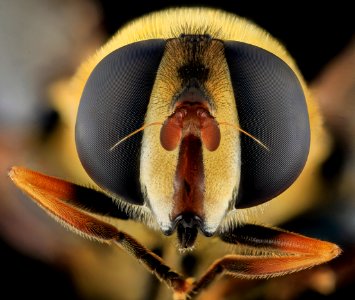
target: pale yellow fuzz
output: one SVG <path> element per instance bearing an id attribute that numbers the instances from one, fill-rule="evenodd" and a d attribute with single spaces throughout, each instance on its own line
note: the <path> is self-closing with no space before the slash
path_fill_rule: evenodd
<path id="1" fill-rule="evenodd" d="M 215 39 L 240 41 L 263 48 L 279 57 L 290 66 L 297 76 L 304 90 L 310 115 L 311 133 L 311 147 L 309 159 L 301 176 L 291 188 L 266 205 L 270 205 L 263 216 L 258 216 L 258 220 L 275 221 L 281 221 L 284 216 L 289 216 L 302 210 L 308 204 L 312 194 L 310 190 L 316 185 L 314 170 L 324 158 L 326 151 L 319 145 L 325 143 L 326 136 L 321 126 L 321 120 L 317 106 L 312 99 L 303 79 L 293 60 L 282 45 L 268 33 L 249 21 L 232 14 L 209 8 L 174 8 L 152 13 L 137 19 L 129 23 L 115 34 L 111 39 L 80 67 L 73 79 L 68 84 L 62 85 L 56 90 L 54 88 L 54 102 L 67 122 L 67 128 L 60 145 L 64 148 L 60 150 L 65 156 L 65 161 L 67 168 L 72 170 L 73 174 L 83 182 L 91 181 L 81 166 L 75 149 L 74 130 L 76 114 L 83 89 L 90 74 L 96 65 L 109 53 L 123 46 L 137 41 L 149 39 L 166 39 L 176 37 L 183 33 L 208 33 Z M 221 142 L 226 143 L 237 138 L 238 134 L 224 126 L 221 130 L 223 138 Z M 165 169 L 163 164 L 173 164 L 167 168 L 173 170 L 176 159 L 169 160 L 170 156 L 176 158 L 176 153 L 172 152 L 161 160 L 161 164 L 157 166 L 162 173 Z M 218 169 L 211 169 L 206 172 L 206 184 L 212 185 L 214 176 L 222 176 L 217 174 L 224 171 L 226 166 L 222 166 Z M 230 109 L 230 104 L 226 98 L 233 93 L 226 88 L 218 92 L 218 97 L 227 103 L 220 107 L 221 111 Z M 163 121 L 167 116 L 165 112 L 152 110 L 152 115 L 147 116 L 146 122 Z M 174 86 L 163 86 L 155 85 L 153 95 L 159 95 L 162 88 L 162 93 L 168 94 L 166 89 L 175 90 Z M 254 209 L 248 209 L 237 212 L 236 219 L 246 219 L 246 213 Z M 151 137 L 159 131 L 159 126 L 145 129 Z M 208 199 L 219 193 L 217 185 L 211 196 L 205 195 Z M 158 144 L 151 147 L 160 147 L 158 141 L 146 141 L 142 143 Z M 220 116 L 221 120 L 236 124 L 237 118 L 225 120 Z M 240 162 L 234 157 L 235 163 L 234 168 L 240 168 Z M 151 105 L 160 99 L 153 97 Z M 228 154 L 221 151 L 220 156 L 223 157 Z M 236 177 L 240 171 L 233 170 Z M 169 211 L 168 204 L 163 210 Z M 206 162 L 209 154 L 205 152 Z M 213 209 L 212 203 L 208 209 Z M 58 90 L 65 89 L 64 93 Z M 273 209 L 273 203 L 277 203 Z M 228 175 L 225 182 L 228 182 Z"/>

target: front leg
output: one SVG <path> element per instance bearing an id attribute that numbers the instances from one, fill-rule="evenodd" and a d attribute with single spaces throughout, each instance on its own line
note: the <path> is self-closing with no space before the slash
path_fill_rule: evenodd
<path id="1" fill-rule="evenodd" d="M 302 270 L 328 261 L 338 256 L 341 252 L 340 248 L 336 245 L 332 243 L 311 238 L 279 229 L 248 224 L 219 234 L 220 239 L 228 243 L 243 246 L 250 250 L 250 255 L 227 255 L 222 258 L 215 261 L 205 273 L 194 285 L 192 289 L 189 293 L 190 298 L 195 296 L 208 286 L 218 275 L 227 274 L 240 278 L 251 279 L 266 278 L 278 276 Z"/>
<path id="2" fill-rule="evenodd" d="M 186 279 L 166 265 L 161 258 L 150 251 L 129 235 L 109 224 L 98 219 L 94 214 L 102 214 L 124 219 L 130 218 L 113 203 L 111 198 L 97 191 L 85 188 L 66 181 L 51 177 L 20 167 L 13 167 L 8 175 L 18 187 L 28 195 L 47 212 L 75 231 L 83 235 L 103 242 L 114 243 L 140 261 L 143 265 L 171 288 L 174 294 L 174 299 L 181 299 L 192 298 L 202 291 L 219 275 L 223 273 L 230 274 L 240 278 L 266 278 L 290 273 L 314 266 L 330 260 L 337 256 L 342 251 L 334 244 L 310 238 L 278 229 L 264 227 L 257 225 L 246 225 L 218 234 L 222 241 L 232 244 L 241 245 L 253 249 L 250 255 L 228 255 L 214 262 L 202 278 L 194 283 L 190 279 Z"/>
<path id="3" fill-rule="evenodd" d="M 9 173 L 10 177 L 15 184 L 49 214 L 66 225 L 71 229 L 86 237 L 93 238 L 101 242 L 114 243 L 141 262 L 147 269 L 156 275 L 159 279 L 167 284 L 174 292 L 176 299 L 183 299 L 186 292 L 190 287 L 189 281 L 187 281 L 179 274 L 166 265 L 161 258 L 142 245 L 131 236 L 119 230 L 113 226 L 96 218 L 92 213 L 110 215 L 122 219 L 127 219 L 128 215 L 124 212 L 119 210 L 119 207 L 113 203 L 112 199 L 104 194 L 63 180 L 48 176 L 20 167 L 13 167 Z"/>

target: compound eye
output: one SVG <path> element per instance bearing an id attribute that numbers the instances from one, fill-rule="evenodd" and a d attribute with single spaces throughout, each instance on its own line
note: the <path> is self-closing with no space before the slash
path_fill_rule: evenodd
<path id="1" fill-rule="evenodd" d="M 282 60 L 268 51 L 252 45 L 234 41 L 225 41 L 225 53 L 231 77 L 239 120 L 240 127 L 264 143 L 270 149 L 268 151 L 243 134 L 241 136 L 241 178 L 239 190 L 236 201 L 236 207 L 243 208 L 254 206 L 270 200 L 280 194 L 294 182 L 301 172 L 307 160 L 310 144 L 310 130 L 309 119 L 305 97 L 301 84 L 292 69 Z"/>
<path id="2" fill-rule="evenodd" d="M 110 148 L 119 140 L 143 125 L 145 115 L 158 68 L 165 49 L 165 41 L 160 39 L 136 42 L 115 50 L 100 61 L 92 72 L 85 86 L 80 102 L 76 124 L 76 141 L 77 151 L 82 164 L 89 176 L 102 188 L 108 192 L 118 196 L 122 199 L 134 204 L 143 204 L 143 197 L 139 181 L 140 149 L 142 137 L 142 133 L 138 133 L 111 151 Z"/>

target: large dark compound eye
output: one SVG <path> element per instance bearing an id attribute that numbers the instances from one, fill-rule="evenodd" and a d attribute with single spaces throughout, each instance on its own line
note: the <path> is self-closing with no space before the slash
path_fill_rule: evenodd
<path id="1" fill-rule="evenodd" d="M 165 41 L 156 39 L 137 42 L 120 48 L 106 56 L 95 68 L 88 79 L 81 98 L 76 124 L 76 144 L 78 153 L 83 166 L 91 178 L 103 189 L 122 198 L 130 203 L 139 204 L 144 202 L 139 181 L 139 164 L 142 133 L 138 133 L 111 151 L 110 148 L 120 139 L 142 126 L 158 68 L 165 48 Z"/>
<path id="2" fill-rule="evenodd" d="M 254 206 L 274 198 L 290 186 L 300 174 L 306 162 L 310 144 L 310 135 L 309 118 L 304 94 L 300 82 L 290 67 L 274 54 L 255 46 L 239 42 L 227 41 L 225 45 L 225 53 L 231 76 L 239 119 L 241 128 L 247 131 L 269 147 L 269 152 L 247 136 L 241 134 L 241 181 L 236 206 L 241 208 Z"/>

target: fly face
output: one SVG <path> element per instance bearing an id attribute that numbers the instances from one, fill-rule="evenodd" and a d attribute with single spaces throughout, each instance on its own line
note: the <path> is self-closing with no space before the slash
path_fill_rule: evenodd
<path id="1" fill-rule="evenodd" d="M 13 167 L 9 174 L 14 183 L 49 213 L 75 231 L 85 236 L 117 245 L 138 260 L 172 289 L 175 299 L 191 298 L 207 287 L 215 277 L 223 272 L 242 278 L 267 278 L 297 271 L 331 260 L 341 252 L 337 245 L 277 229 L 253 224 L 238 226 L 239 222 L 229 222 L 237 209 L 254 207 L 272 199 L 291 186 L 300 174 L 307 160 L 310 144 L 310 127 L 309 108 L 314 119 L 316 111 L 302 78 L 292 60 L 280 45 L 267 34 L 244 19 L 212 9 L 183 8 L 154 13 L 130 24 L 81 69 L 81 77 L 87 79 L 82 91 L 75 127 L 75 139 L 78 156 L 86 172 L 100 188 L 95 190 L 20 167 Z M 131 236 L 100 219 L 100 215 L 126 220 L 144 221 L 147 214 L 166 236 L 176 232 L 181 249 L 194 246 L 198 233 L 219 238 L 221 243 L 236 244 L 255 250 L 248 255 L 231 254 L 216 260 L 199 280 L 193 282 L 173 270 L 159 257 L 146 248 Z"/>
<path id="2" fill-rule="evenodd" d="M 261 48 L 240 42 L 216 39 L 207 34 L 183 34 L 176 38 L 139 41 L 125 46 L 111 53 L 98 64 L 89 77 L 81 99 L 76 126 L 76 142 L 79 156 L 84 167 L 93 180 L 110 195 L 132 204 L 148 207 L 164 233 L 169 236 L 177 229 L 180 246 L 184 248 L 193 246 L 199 230 L 206 236 L 212 236 L 220 226 L 227 212 L 236 209 L 254 206 L 272 199 L 291 185 L 301 172 L 307 159 L 310 141 L 310 131 L 307 107 L 302 87 L 293 70 L 277 56 Z M 117 145 L 118 136 L 125 140 Z"/>

